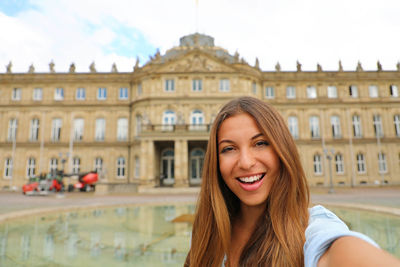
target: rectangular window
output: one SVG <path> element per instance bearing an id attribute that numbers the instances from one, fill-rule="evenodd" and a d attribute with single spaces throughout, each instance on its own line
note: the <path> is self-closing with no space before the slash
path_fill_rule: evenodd
<path id="1" fill-rule="evenodd" d="M 9 122 L 8 132 L 7 139 L 9 141 L 15 141 L 16 139 L 17 130 L 18 124 L 18 120 L 16 119 L 10 119 Z"/>
<path id="2" fill-rule="evenodd" d="M 6 158 L 5 160 L 4 177 L 5 178 L 10 178 L 12 177 L 13 167 L 13 162 L 11 158 Z"/>
<path id="3" fill-rule="evenodd" d="M 384 153 L 380 153 L 379 152 L 378 157 L 379 173 L 387 173 L 388 169 L 387 171 L 387 166 L 386 155 Z"/>
<path id="4" fill-rule="evenodd" d="M 296 88 L 293 86 L 288 86 L 286 89 L 286 95 L 287 99 L 292 99 L 296 98 Z"/>
<path id="5" fill-rule="evenodd" d="M 328 98 L 336 98 L 338 97 L 337 90 L 336 86 L 328 86 L 327 88 L 327 92 Z"/>
<path id="6" fill-rule="evenodd" d="M 57 88 L 55 89 L 54 100 L 59 101 L 65 100 L 64 99 L 64 89 L 62 88 Z"/>
<path id="7" fill-rule="evenodd" d="M 359 116 L 358 115 L 354 115 L 352 118 L 353 130 L 353 134 L 355 138 L 360 138 L 362 137 L 362 133 L 361 120 Z"/>
<path id="8" fill-rule="evenodd" d="M 95 140 L 98 141 L 104 141 L 105 137 L 105 119 L 103 118 L 98 118 L 100 119 L 96 119 L 95 132 Z"/>
<path id="9" fill-rule="evenodd" d="M 306 90 L 307 96 L 307 98 L 312 99 L 318 98 L 317 97 L 317 92 L 316 87 L 312 86 L 308 86 Z"/>
<path id="10" fill-rule="evenodd" d="M 311 138 L 320 138 L 319 122 L 319 118 L 316 116 L 311 116 L 309 120 L 311 136 Z"/>
<path id="11" fill-rule="evenodd" d="M 252 93 L 255 94 L 257 93 L 257 86 L 256 82 L 253 82 L 252 85 Z"/>
<path id="12" fill-rule="evenodd" d="M 33 93 L 33 100 L 36 101 L 41 101 L 43 97 L 43 92 L 42 88 L 34 88 Z"/>
<path id="13" fill-rule="evenodd" d="M 77 88 L 76 93 L 76 100 L 85 100 L 86 98 L 86 92 L 85 88 Z"/>
<path id="14" fill-rule="evenodd" d="M 331 118 L 331 122 L 332 134 L 333 138 L 341 138 L 341 134 L 340 119 L 338 116 L 332 116 Z"/>
<path id="15" fill-rule="evenodd" d="M 353 98 L 358 98 L 358 89 L 356 85 L 350 85 L 349 88 L 349 95 Z"/>
<path id="16" fill-rule="evenodd" d="M 74 119 L 74 123 L 73 138 L 74 141 L 81 141 L 83 139 L 84 125 L 84 119 L 82 118 L 76 118 L 78 119 Z"/>
<path id="17" fill-rule="evenodd" d="M 120 141 L 127 141 L 128 131 L 128 122 L 127 118 L 119 118 L 117 122 L 117 140 Z"/>
<path id="18" fill-rule="evenodd" d="M 51 137 L 51 141 L 55 142 L 60 141 L 61 133 L 62 122 L 61 118 L 56 118 L 52 120 Z"/>
<path id="19" fill-rule="evenodd" d="M 378 86 L 374 85 L 370 85 L 369 88 L 369 96 L 372 98 L 377 98 L 378 96 Z"/>
<path id="20" fill-rule="evenodd" d="M 31 141 L 36 141 L 38 140 L 39 128 L 39 119 L 32 119 L 31 122 L 30 126 L 29 139 Z"/>
<path id="21" fill-rule="evenodd" d="M 72 169 L 72 173 L 77 174 L 80 172 L 80 164 L 81 166 L 80 162 L 81 164 L 80 158 L 76 157 L 74 157 L 73 160 Z"/>
<path id="22" fill-rule="evenodd" d="M 165 82 L 165 91 L 167 92 L 171 92 L 175 91 L 175 88 L 174 79 L 166 79 Z"/>
<path id="23" fill-rule="evenodd" d="M 220 79 L 219 87 L 219 91 L 222 92 L 229 92 L 230 90 L 230 80 L 228 79 Z"/>
<path id="24" fill-rule="evenodd" d="M 26 174 L 27 178 L 29 178 L 35 176 L 36 170 L 35 165 L 36 163 L 35 158 L 29 158 L 27 162 L 27 170 Z"/>
<path id="25" fill-rule="evenodd" d="M 265 90 L 265 98 L 270 99 L 276 98 L 275 97 L 274 87 L 266 87 Z"/>
<path id="26" fill-rule="evenodd" d="M 22 90 L 21 88 L 13 88 L 12 93 L 12 97 L 10 98 L 14 101 L 19 101 L 21 100 Z"/>
<path id="27" fill-rule="evenodd" d="M 399 97 L 399 91 L 397 85 L 390 85 L 390 96 L 395 98 Z"/>
<path id="28" fill-rule="evenodd" d="M 397 137 L 400 137 L 400 115 L 395 115 L 394 117 L 394 121 L 395 133 Z"/>
<path id="29" fill-rule="evenodd" d="M 383 137 L 383 130 L 381 116 L 379 115 L 373 115 L 373 121 L 375 136 L 378 137 Z"/>
<path id="30" fill-rule="evenodd" d="M 119 99 L 122 100 L 127 100 L 128 98 L 128 88 L 119 88 Z"/>
<path id="31" fill-rule="evenodd" d="M 98 88 L 97 99 L 100 100 L 106 100 L 107 98 L 107 88 Z"/>
<path id="32" fill-rule="evenodd" d="M 200 79 L 193 79 L 192 82 L 192 91 L 197 92 L 203 91 L 202 90 L 202 80 Z"/>
<path id="33" fill-rule="evenodd" d="M 298 119 L 298 118 L 294 116 L 290 116 L 288 119 L 288 127 L 291 134 L 294 139 L 298 139 L 299 137 Z"/>

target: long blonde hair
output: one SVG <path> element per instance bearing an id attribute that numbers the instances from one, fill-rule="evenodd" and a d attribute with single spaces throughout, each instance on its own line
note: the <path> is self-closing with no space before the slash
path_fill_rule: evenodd
<path id="1" fill-rule="evenodd" d="M 231 232 L 231 223 L 239 209 L 239 200 L 224 183 L 219 170 L 218 155 L 218 131 L 223 121 L 229 117 L 242 112 L 247 113 L 253 117 L 280 159 L 281 167 L 278 177 L 273 182 L 267 201 L 266 213 L 258 220 L 256 229 L 243 249 L 239 261 L 240 266 L 304 266 L 303 246 L 305 241 L 304 233 L 308 223 L 309 190 L 304 172 L 295 143 L 281 115 L 270 105 L 258 99 L 250 97 L 241 97 L 231 101 L 224 106 L 217 116 L 212 126 L 203 168 L 202 181 L 193 228 L 191 247 L 186 260 L 185 266 L 221 266 L 222 261 L 230 246 Z"/>

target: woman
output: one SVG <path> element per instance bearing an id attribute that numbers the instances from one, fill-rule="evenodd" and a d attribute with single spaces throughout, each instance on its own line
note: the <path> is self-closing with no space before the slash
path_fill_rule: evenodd
<path id="1" fill-rule="evenodd" d="M 309 192 L 305 175 L 299 157 L 296 146 L 284 121 L 277 111 L 269 105 L 257 99 L 249 97 L 243 97 L 234 100 L 225 105 L 217 116 L 212 127 L 203 169 L 203 180 L 198 202 L 193 228 L 191 248 L 187 257 L 185 266 L 283 266 L 332 266 L 341 266 L 337 260 L 342 260 L 343 249 L 354 244 L 366 246 L 366 251 L 373 251 L 378 258 L 390 260 L 386 263 L 397 264 L 396 260 L 388 254 L 375 247 L 375 243 L 363 235 L 349 231 L 346 225 L 332 213 L 320 206 L 309 209 Z M 342 257 L 334 257 L 337 243 Z"/>

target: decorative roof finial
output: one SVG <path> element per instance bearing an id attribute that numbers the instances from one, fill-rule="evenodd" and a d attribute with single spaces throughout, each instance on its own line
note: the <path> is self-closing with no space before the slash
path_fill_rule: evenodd
<path id="1" fill-rule="evenodd" d="M 70 73 L 75 73 L 76 68 L 74 63 L 71 63 L 69 70 Z"/>
<path id="2" fill-rule="evenodd" d="M 256 56 L 255 64 L 255 68 L 259 69 L 260 68 L 259 65 L 259 60 Z"/>
<path id="3" fill-rule="evenodd" d="M 343 68 L 341 60 L 339 60 L 339 72 L 342 72 L 343 70 Z"/>
<path id="4" fill-rule="evenodd" d="M 322 67 L 318 62 L 317 65 L 317 72 L 322 72 Z"/>
<path id="5" fill-rule="evenodd" d="M 139 57 L 137 55 L 136 62 L 134 67 L 134 71 L 138 69 L 139 69 L 139 65 L 140 61 Z"/>
<path id="6" fill-rule="evenodd" d="M 33 63 L 29 66 L 29 68 L 28 73 L 32 73 L 31 74 L 35 72 L 35 69 Z"/>
<path id="7" fill-rule="evenodd" d="M 362 66 L 360 61 L 359 60 L 356 68 L 357 73 L 358 72 L 362 72 L 363 70 Z"/>

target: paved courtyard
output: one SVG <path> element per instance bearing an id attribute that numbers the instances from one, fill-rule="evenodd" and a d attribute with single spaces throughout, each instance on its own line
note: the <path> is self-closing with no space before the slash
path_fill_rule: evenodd
<path id="1" fill-rule="evenodd" d="M 84 193 L 78 192 L 59 194 L 50 194 L 46 196 L 25 196 L 20 193 L 14 192 L 0 192 L 0 222 L 6 218 L 23 216 L 38 212 L 44 212 L 55 209 L 59 210 L 75 208 L 97 207 L 102 206 L 116 205 L 177 203 L 195 203 L 198 193 L 191 190 L 187 192 L 181 191 L 178 193 L 172 189 L 167 189 L 161 188 L 150 193 L 132 194 L 118 194 L 98 195 L 94 193 Z M 400 216 L 400 187 L 383 187 L 369 188 L 366 187 L 362 188 L 335 188 L 335 194 L 329 194 L 327 188 L 311 188 L 311 199 L 313 204 L 320 204 L 355 207 L 357 208 L 377 210 L 396 214 Z"/>

